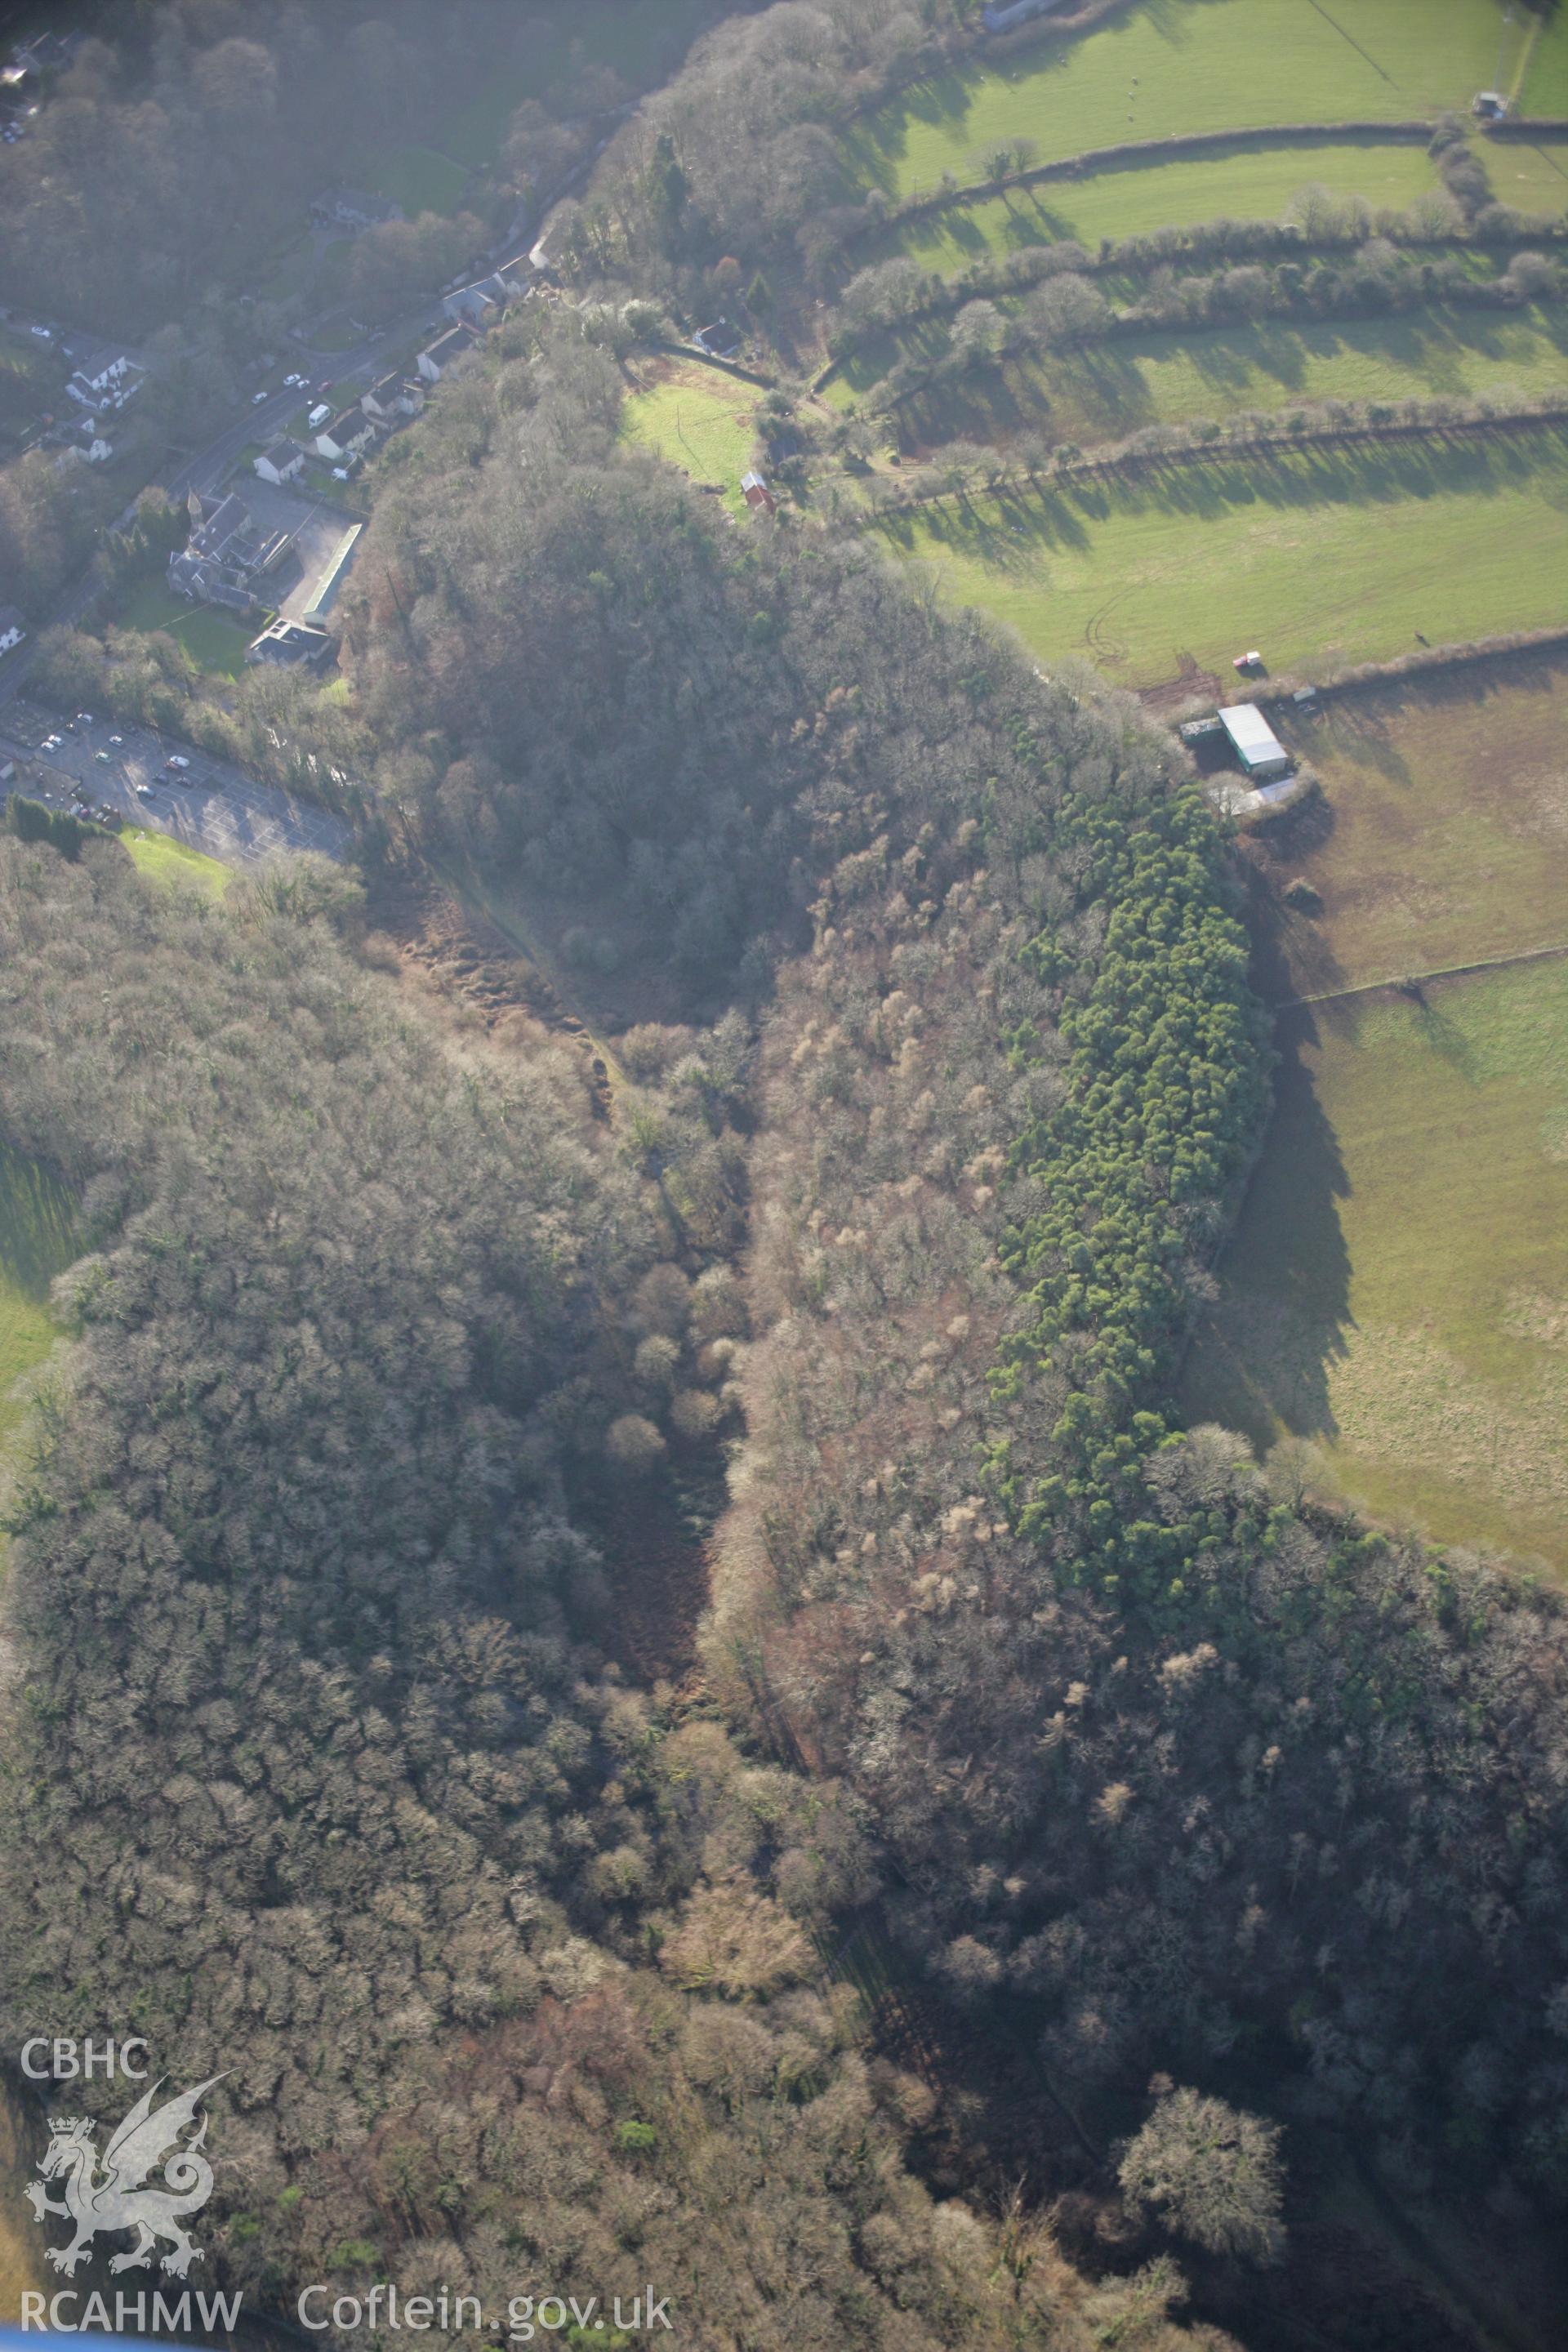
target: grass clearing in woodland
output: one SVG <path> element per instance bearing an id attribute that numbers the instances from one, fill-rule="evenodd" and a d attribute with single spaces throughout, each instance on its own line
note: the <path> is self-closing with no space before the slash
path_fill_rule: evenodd
<path id="1" fill-rule="evenodd" d="M 728 505 L 742 507 L 739 482 L 749 463 L 755 436 L 754 415 L 758 394 L 753 387 L 699 362 L 658 357 L 638 365 L 638 388 L 625 404 L 623 430 L 628 438 L 641 443 L 699 482 L 721 485 Z"/>
<path id="2" fill-rule="evenodd" d="M 14 1384 L 42 1361 L 58 1334 L 47 1308 L 50 1282 L 76 1255 L 74 1205 L 69 1195 L 33 1161 L 0 1139 L 0 1444 L 8 1439 L 23 1417 L 23 1407 L 13 1393 Z"/>

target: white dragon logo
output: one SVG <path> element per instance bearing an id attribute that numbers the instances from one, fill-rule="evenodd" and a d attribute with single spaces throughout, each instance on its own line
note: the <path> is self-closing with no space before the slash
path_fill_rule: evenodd
<path id="1" fill-rule="evenodd" d="M 69 2276 L 86 2258 L 92 2240 L 101 2232 L 135 2231 L 136 2243 L 109 2263 L 111 2273 L 149 2264 L 160 2239 L 169 2241 L 172 2251 L 162 2258 L 161 2269 L 183 2279 L 192 2262 L 205 2259 L 182 2226 L 183 2218 L 200 2211 L 215 2185 L 212 2168 L 201 2153 L 209 2120 L 205 2115 L 193 2140 L 178 2147 L 179 2135 L 194 2121 L 201 2097 L 224 2077 L 217 2075 L 152 2109 L 161 2082 L 151 2086 L 115 2130 L 104 2153 L 101 2178 L 92 2117 L 51 2117 L 50 2142 L 37 2167 L 43 2182 L 63 2178 L 63 2200 L 51 2201 L 40 2181 L 31 2182 L 23 2192 L 38 2221 L 52 2214 L 71 2221 L 77 2232 L 68 2246 L 46 2249 L 46 2260 Z M 162 2188 L 142 2187 L 147 2176 L 169 2149 Z"/>

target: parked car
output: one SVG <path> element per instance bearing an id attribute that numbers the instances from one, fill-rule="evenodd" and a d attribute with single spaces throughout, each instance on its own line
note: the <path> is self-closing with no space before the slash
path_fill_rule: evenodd
<path id="1" fill-rule="evenodd" d="M 78 723 L 90 726 L 93 722 L 92 714 L 83 711 L 79 711 L 76 715 Z"/>
<path id="2" fill-rule="evenodd" d="M 168 770 L 177 772 L 188 770 L 191 764 L 187 756 L 174 754 L 169 756 L 165 763 Z"/>
<path id="3" fill-rule="evenodd" d="M 135 784 L 134 789 L 138 796 L 151 798 L 153 794 L 153 786 L 146 782 L 139 782 Z"/>
<path id="4" fill-rule="evenodd" d="M 118 748 L 123 744 L 123 736 L 117 733 L 112 735 L 108 739 L 110 746 Z"/>
<path id="5" fill-rule="evenodd" d="M 94 753 L 95 761 L 101 764 L 112 764 L 112 754 L 106 749 L 100 749 Z"/>
<path id="6" fill-rule="evenodd" d="M 264 389 L 257 392 L 252 397 L 252 405 L 263 404 L 268 397 L 268 392 Z"/>
<path id="7" fill-rule="evenodd" d="M 30 332 L 35 336 L 46 341 L 53 341 L 53 334 L 51 330 L 45 326 L 35 324 L 30 327 Z"/>

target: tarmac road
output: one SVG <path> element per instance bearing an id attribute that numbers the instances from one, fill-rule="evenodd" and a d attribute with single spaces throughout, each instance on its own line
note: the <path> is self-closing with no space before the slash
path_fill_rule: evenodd
<path id="1" fill-rule="evenodd" d="M 239 768 L 148 730 L 104 717 L 67 731 L 64 718 L 14 702 L 0 708 L 0 764 L 16 759 L 19 773 L 9 787 L 68 810 L 75 804 L 71 785 L 80 784 L 91 806 L 110 805 L 125 818 L 239 867 L 257 867 L 278 855 L 309 849 L 341 861 L 353 854 L 350 825 L 331 812 L 264 782 Z M 163 772 L 171 751 L 187 757 L 192 764 L 174 780 Z M 63 737 L 60 750 L 49 753 L 37 747 L 51 726 Z"/>

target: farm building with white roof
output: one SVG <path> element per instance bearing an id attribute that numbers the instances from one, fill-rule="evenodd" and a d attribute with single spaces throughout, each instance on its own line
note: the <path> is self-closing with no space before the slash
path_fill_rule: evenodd
<path id="1" fill-rule="evenodd" d="M 1279 740 L 1260 710 L 1253 704 L 1244 703 L 1219 709 L 1218 717 L 1247 776 L 1258 780 L 1287 774 L 1291 765 L 1289 755 Z"/>

